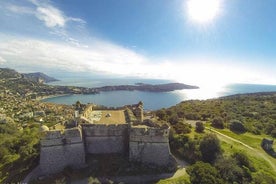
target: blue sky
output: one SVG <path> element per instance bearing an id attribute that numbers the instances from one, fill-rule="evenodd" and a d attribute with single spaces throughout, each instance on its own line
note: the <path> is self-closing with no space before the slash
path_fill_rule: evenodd
<path id="1" fill-rule="evenodd" d="M 219 2 L 219 7 L 214 17 L 207 21 L 195 21 L 189 11 L 189 1 L 204 2 L 199 0 L 122 0 L 84 0 L 80 1 L 70 0 L 65 1 L 53 0 L 49 1 L 27 0 L 0 0 L 0 67 L 11 67 L 23 72 L 40 71 L 53 74 L 62 72 L 67 73 L 88 73 L 95 75 L 152 78 L 172 79 L 182 82 L 203 85 L 233 83 L 237 82 L 244 83 L 257 83 L 276 84 L 276 14 L 274 8 L 276 4 L 276 0 L 203 0 L 209 3 L 200 11 L 205 11 L 213 1 Z"/>

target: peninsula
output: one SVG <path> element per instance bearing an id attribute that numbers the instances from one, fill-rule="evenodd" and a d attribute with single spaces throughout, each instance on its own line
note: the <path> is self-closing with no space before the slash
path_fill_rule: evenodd
<path id="1" fill-rule="evenodd" d="M 132 91 L 136 90 L 140 91 L 157 92 L 168 92 L 176 90 L 189 89 L 197 89 L 200 87 L 178 83 L 154 84 L 156 85 L 140 83 L 133 85 L 120 85 L 97 87 L 93 88 L 70 86 L 61 86 L 46 84 L 45 83 L 49 81 L 57 80 L 42 73 L 22 74 L 12 69 L 4 68 L 0 68 L 0 75 L 1 79 L 0 81 L 2 88 L 11 90 L 21 96 L 25 97 L 29 97 L 33 99 L 56 95 L 77 94 L 97 94 L 104 91 L 121 91 L 123 90 L 128 91 Z"/>

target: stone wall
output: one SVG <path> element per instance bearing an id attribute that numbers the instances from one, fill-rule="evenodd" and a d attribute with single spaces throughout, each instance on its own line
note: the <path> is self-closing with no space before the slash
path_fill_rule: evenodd
<path id="1" fill-rule="evenodd" d="M 130 161 L 140 162 L 148 164 L 152 164 L 160 166 L 165 166 L 170 164 L 173 159 L 171 154 L 170 152 L 168 135 L 169 137 L 169 129 L 165 129 L 155 128 L 143 126 L 132 126 L 130 130 L 129 137 L 129 157 Z"/>
<path id="2" fill-rule="evenodd" d="M 127 152 L 128 146 L 128 124 L 117 124 L 112 125 L 102 124 L 83 124 L 82 127 L 83 134 L 85 141 L 86 152 L 88 153 L 95 154 L 101 154 L 118 153 L 123 154 Z"/>
<path id="3" fill-rule="evenodd" d="M 42 137 L 40 142 L 41 146 L 40 157 L 40 168 L 44 174 L 48 174 L 55 173 L 61 171 L 68 166 L 75 168 L 82 167 L 85 163 L 85 152 L 81 132 L 79 128 L 73 128 L 71 129 L 66 129 L 63 134 L 60 130 L 55 130 L 46 132 L 44 136 Z"/>

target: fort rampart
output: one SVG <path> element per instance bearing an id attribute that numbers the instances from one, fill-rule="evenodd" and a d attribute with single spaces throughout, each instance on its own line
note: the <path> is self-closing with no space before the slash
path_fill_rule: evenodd
<path id="1" fill-rule="evenodd" d="M 79 128 L 74 128 L 72 129 L 67 129 L 63 132 L 58 130 L 50 131 L 45 132 L 45 135 L 41 137 L 40 145 L 41 143 L 40 160 L 40 167 L 43 173 L 46 174 L 55 173 L 61 171 L 68 166 L 76 168 L 81 167 L 85 164 L 85 152 L 81 132 Z"/>
<path id="2" fill-rule="evenodd" d="M 40 165 L 42 172 L 46 174 L 55 173 L 61 171 L 67 166 L 74 167 L 82 167 L 85 163 L 85 158 L 86 154 L 122 154 L 128 156 L 130 161 L 161 166 L 166 166 L 170 164 L 173 159 L 169 147 L 169 128 L 151 127 L 145 125 L 141 125 L 143 122 L 143 105 L 141 101 L 139 104 L 116 109 L 121 111 L 124 110 L 125 118 L 125 122 L 116 124 L 105 123 L 94 123 L 90 118 L 94 108 L 100 111 L 93 105 L 89 105 L 82 111 L 80 119 L 82 123 L 78 128 L 66 129 L 63 132 L 59 130 L 45 131 L 41 139 Z M 134 126 L 134 124 L 138 124 L 138 126 Z"/>
<path id="3" fill-rule="evenodd" d="M 169 129 L 160 129 L 160 128 L 132 126 L 130 130 L 129 137 L 129 160 L 139 162 L 153 164 L 162 166 L 170 164 L 172 158 L 169 147 L 169 143 L 168 139 L 169 133 Z"/>
<path id="4" fill-rule="evenodd" d="M 128 124 L 119 124 L 115 125 L 101 124 L 83 124 L 82 127 L 83 134 L 85 141 L 85 145 L 87 153 L 95 154 L 99 154 L 104 153 L 104 154 L 111 153 L 119 153 L 123 154 L 127 151 L 128 143 Z"/>

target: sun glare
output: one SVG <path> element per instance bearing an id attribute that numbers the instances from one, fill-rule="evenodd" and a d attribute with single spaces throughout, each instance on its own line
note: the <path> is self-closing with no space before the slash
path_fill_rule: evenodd
<path id="1" fill-rule="evenodd" d="M 192 21 L 200 23 L 208 23 L 215 19 L 219 13 L 221 4 L 221 0 L 188 0 L 187 5 L 188 16 Z"/>

